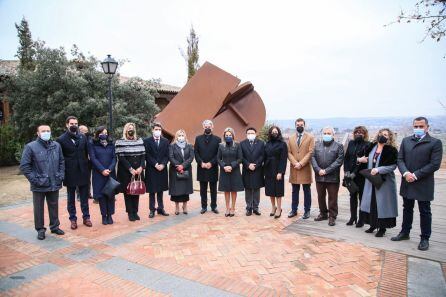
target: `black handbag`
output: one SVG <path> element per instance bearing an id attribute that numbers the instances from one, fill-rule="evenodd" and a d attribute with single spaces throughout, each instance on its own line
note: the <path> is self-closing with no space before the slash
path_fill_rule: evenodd
<path id="1" fill-rule="evenodd" d="M 183 173 L 176 172 L 176 176 L 178 180 L 185 180 L 189 179 L 190 175 L 188 170 L 184 170 Z"/>
<path id="2" fill-rule="evenodd" d="M 364 169 L 358 172 L 366 178 L 366 179 L 370 181 L 373 186 L 377 189 L 378 189 L 381 187 L 385 180 L 385 177 L 380 174 L 372 175 L 371 173 L 371 169 Z"/>
<path id="3" fill-rule="evenodd" d="M 106 183 L 101 192 L 106 196 L 110 198 L 114 196 L 115 195 L 117 190 L 120 186 L 120 183 L 116 180 L 110 176 L 109 177 L 107 183 Z"/>

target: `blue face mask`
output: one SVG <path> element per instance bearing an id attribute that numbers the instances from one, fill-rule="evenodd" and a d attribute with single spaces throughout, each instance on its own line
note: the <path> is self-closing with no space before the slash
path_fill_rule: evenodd
<path id="1" fill-rule="evenodd" d="M 99 137 L 100 140 L 107 140 L 108 136 L 107 134 L 100 134 Z"/>
<path id="2" fill-rule="evenodd" d="M 414 135 L 417 137 L 421 137 L 425 135 L 425 130 L 423 129 L 418 128 L 414 128 L 413 131 Z"/>
<path id="3" fill-rule="evenodd" d="M 45 141 L 49 141 L 51 137 L 51 132 L 43 132 L 41 133 L 40 134 L 40 138 Z"/>
<path id="4" fill-rule="evenodd" d="M 226 136 L 225 139 L 226 142 L 228 143 L 232 142 L 233 138 L 230 136 Z"/>
<path id="5" fill-rule="evenodd" d="M 329 142 L 333 140 L 333 136 L 331 135 L 323 135 L 322 137 L 324 142 Z"/>

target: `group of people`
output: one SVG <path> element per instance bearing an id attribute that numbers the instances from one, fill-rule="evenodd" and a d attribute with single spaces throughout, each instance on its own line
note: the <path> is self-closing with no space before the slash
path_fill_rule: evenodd
<path id="1" fill-rule="evenodd" d="M 66 132 L 55 141 L 51 141 L 51 128 L 44 124 L 37 128 L 37 139 L 25 146 L 20 167 L 30 183 L 33 194 L 35 227 L 38 233 L 38 239 L 45 239 L 44 214 L 44 200 L 47 200 L 51 232 L 63 236 L 58 217 L 58 196 L 63 183 L 67 189 L 67 208 L 72 229 L 78 229 L 76 213 L 75 196 L 78 191 L 84 226 L 91 227 L 88 201 L 91 177 L 93 197 L 99 202 L 103 225 L 112 224 L 115 210 L 115 193 L 109 194 L 104 190 L 113 179 L 119 183 L 118 192 L 123 193 L 129 221 L 139 220 L 139 194 L 129 191 L 129 185 L 144 185 L 145 192 L 149 193 L 149 219 L 156 215 L 169 216 L 164 207 L 163 192 L 168 191 L 171 199 L 175 204 L 175 215 L 184 214 L 188 214 L 187 203 L 193 191 L 192 163 L 195 158 L 197 165 L 197 179 L 200 185 L 201 215 L 208 211 L 208 187 L 210 191 L 210 210 L 217 215 L 217 190 L 225 193 L 225 217 L 234 217 L 238 192 L 245 191 L 246 216 L 261 215 L 259 207 L 261 188 L 265 187 L 265 194 L 271 201 L 271 217 L 280 218 L 282 214 L 282 199 L 285 195 L 285 174 L 289 160 L 289 181 L 292 186 L 292 199 L 289 219 L 297 216 L 300 190 L 302 186 L 304 197 L 303 219 L 310 218 L 311 202 L 311 187 L 314 173 L 320 214 L 313 220 L 318 221 L 328 220 L 330 226 L 335 226 L 338 213 L 338 194 L 341 182 L 341 168 L 344 164 L 344 184 L 349 189 L 351 217 L 347 224 L 362 227 L 365 223 L 371 226 L 365 232 L 372 233 L 377 229 L 376 237 L 382 237 L 388 228 L 396 227 L 397 207 L 397 195 L 395 172 L 397 166 L 403 176 L 400 193 L 404 201 L 404 208 L 402 229 L 398 236 L 391 238 L 395 241 L 408 239 L 412 224 L 414 201 L 418 200 L 422 234 L 419 250 L 428 250 L 432 219 L 430 204 L 434 197 L 434 172 L 440 168 L 442 153 L 442 142 L 428 134 L 428 120 L 422 116 L 413 120 L 414 134 L 403 139 L 399 152 L 395 143 L 395 134 L 389 129 L 381 129 L 370 142 L 367 129 L 363 126 L 356 127 L 345 151 L 343 145 L 335 140 L 335 130 L 330 127 L 324 128 L 319 141 L 305 130 L 306 124 L 304 119 L 298 118 L 295 122 L 296 131 L 285 142 L 280 128 L 274 125 L 269 128 L 266 142 L 259 139 L 257 130 L 253 127 L 246 129 L 246 139 L 237 142 L 235 132 L 230 126 L 223 131 L 222 139 L 213 133 L 213 123 L 209 119 L 202 122 L 203 134 L 197 136 L 193 146 L 182 128 L 176 132 L 171 142 L 163 136 L 161 123 L 153 123 L 151 137 L 143 139 L 137 135 L 135 123 L 128 123 L 124 126 L 122 138 L 113 142 L 105 126 L 98 127 L 91 138 L 80 132 L 77 117 L 71 116 L 66 119 Z M 363 173 L 365 168 L 369 170 L 369 176 L 380 177 L 381 183 L 377 185 Z"/>

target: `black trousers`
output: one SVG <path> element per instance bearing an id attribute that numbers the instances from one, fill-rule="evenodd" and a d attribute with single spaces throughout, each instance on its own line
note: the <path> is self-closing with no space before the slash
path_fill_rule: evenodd
<path id="1" fill-rule="evenodd" d="M 67 187 L 67 208 L 69 215 L 70 222 L 71 221 L 75 221 L 77 220 L 76 211 L 76 207 L 75 203 L 76 199 L 76 188 L 78 188 L 79 189 L 81 209 L 83 215 L 83 219 L 89 219 L 90 217 L 89 211 L 88 196 L 88 190 L 89 186 L 87 185 L 82 185 L 84 186 L 72 187 Z"/>
<path id="2" fill-rule="evenodd" d="M 304 194 L 304 211 L 307 212 L 311 210 L 311 184 L 302 184 L 302 186 Z M 292 203 L 291 208 L 292 212 L 297 212 L 298 207 L 299 203 L 299 198 L 300 184 L 292 184 Z"/>
<path id="3" fill-rule="evenodd" d="M 162 192 L 153 193 L 149 193 L 149 208 L 151 212 L 154 212 L 155 210 L 160 211 L 164 210 L 163 197 L 163 192 L 161 191 Z M 158 206 L 156 209 L 155 202 L 155 193 Z"/>
<path id="4" fill-rule="evenodd" d="M 260 189 L 245 189 L 245 194 L 246 210 L 249 211 L 254 211 L 252 210 L 258 211 L 259 207 L 260 199 Z"/>
<path id="5" fill-rule="evenodd" d="M 130 214 L 132 213 L 136 213 L 138 212 L 139 204 L 139 195 L 134 195 L 124 194 L 125 205 L 126 207 L 126 212 Z"/>
<path id="6" fill-rule="evenodd" d="M 359 191 L 355 193 L 350 193 L 350 207 L 351 217 L 353 220 L 358 218 L 358 213 L 359 211 L 358 206 L 361 203 L 362 199 L 363 192 L 364 186 L 364 181 L 360 180 L 354 180 L 357 185 L 358 185 Z M 361 220 L 361 216 L 359 216 L 360 221 Z M 359 200 L 359 204 L 358 203 Z"/>
<path id="7" fill-rule="evenodd" d="M 99 202 L 101 215 L 103 216 L 112 215 L 115 213 L 115 197 L 110 197 L 103 195 L 101 195 L 101 196 L 97 198 Z"/>
<path id="8" fill-rule="evenodd" d="M 59 228 L 60 222 L 58 216 L 58 207 L 59 191 L 54 191 L 50 192 L 33 192 L 34 219 L 35 227 L 36 231 L 43 230 L 47 230 L 44 226 L 44 202 L 46 197 L 49 216 L 50 222 L 49 226 L 51 230 L 55 230 Z"/>
<path id="9" fill-rule="evenodd" d="M 432 218 L 431 209 L 431 201 L 418 201 L 418 205 L 420 216 L 420 220 L 421 238 L 429 240 L 431 233 Z M 413 217 L 413 211 L 415 203 L 415 200 L 403 198 L 403 215 L 402 230 L 401 232 L 405 234 L 409 234 L 412 227 Z"/>
<path id="10" fill-rule="evenodd" d="M 206 182 L 200 181 L 200 188 L 201 204 L 203 209 L 207 209 L 207 203 L 208 199 L 207 198 L 207 193 L 208 185 L 209 183 L 211 200 L 210 206 L 212 210 L 216 209 L 217 207 L 217 182 Z"/>

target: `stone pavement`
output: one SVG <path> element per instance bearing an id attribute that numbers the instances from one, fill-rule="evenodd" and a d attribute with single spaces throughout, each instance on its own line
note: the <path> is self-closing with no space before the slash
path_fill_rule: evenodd
<path id="1" fill-rule="evenodd" d="M 340 213 L 337 226 L 328 229 L 325 222 L 287 218 L 285 213 L 289 210 L 291 190 L 287 188 L 287 196 L 284 200 L 284 214 L 277 221 L 269 216 L 270 206 L 268 197 L 262 197 L 262 216 L 245 217 L 243 195 L 239 196 L 235 218 L 224 218 L 224 197 L 219 195 L 220 214 L 199 214 L 200 206 L 198 192 L 191 197 L 188 215 L 174 216 L 172 203 L 165 197 L 165 204 L 170 216 L 148 219 L 148 196 L 141 197 L 140 210 L 141 221 L 128 222 L 122 196 L 118 196 L 114 225 L 101 226 L 98 205 L 90 203 L 93 225 L 92 229 L 81 225 L 74 231 L 70 231 L 65 199 L 60 200 L 61 227 L 67 235 L 56 237 L 47 232 L 47 240 L 37 241 L 33 225 L 32 203 L 0 208 L 0 296 L 7 296 L 446 296 L 444 275 L 446 271 L 446 260 L 444 256 L 445 228 L 440 216 L 445 211 L 440 204 L 434 214 L 434 237 L 431 255 L 413 252 L 418 242 L 417 229 L 413 232 L 411 241 L 405 242 L 403 247 L 389 247 L 389 237 L 398 231 L 397 227 L 379 240 L 372 236 L 365 237 L 363 230 L 344 226 L 349 214 L 345 191 L 340 198 Z M 316 207 L 316 196 L 313 192 L 313 202 Z M 318 210 L 312 209 L 313 218 Z"/>

